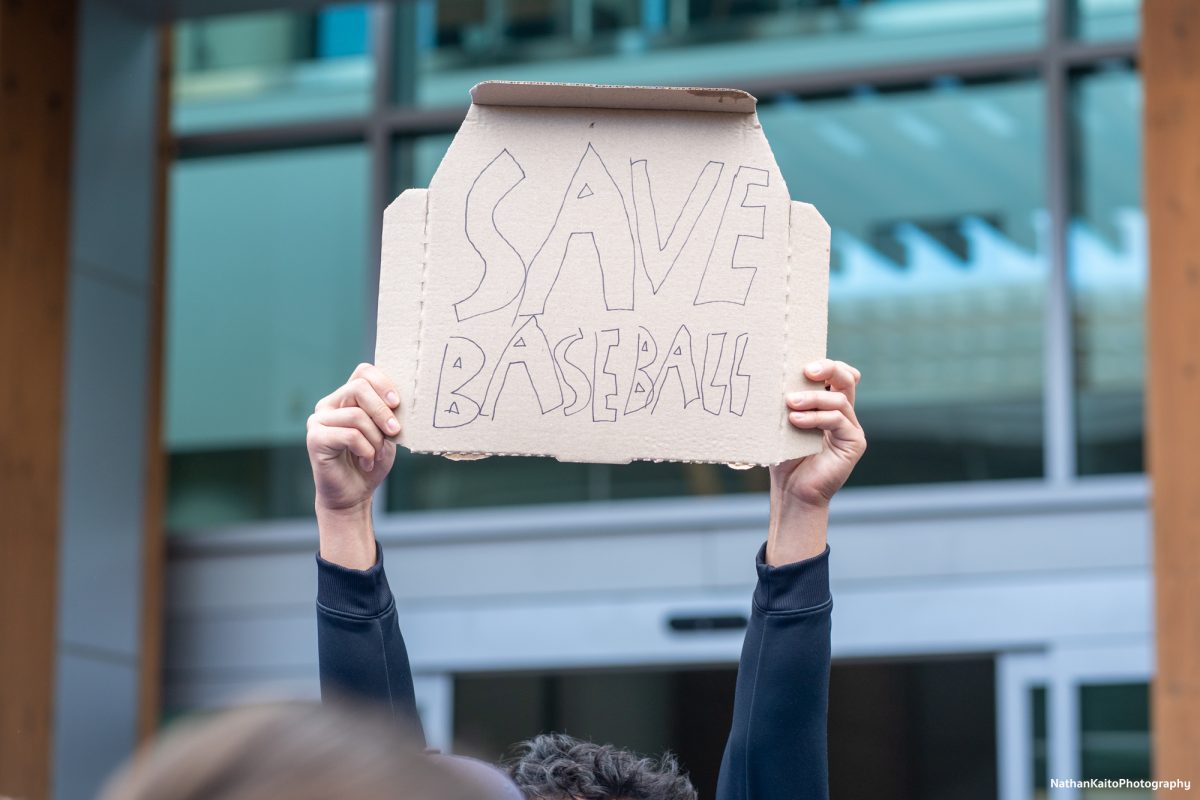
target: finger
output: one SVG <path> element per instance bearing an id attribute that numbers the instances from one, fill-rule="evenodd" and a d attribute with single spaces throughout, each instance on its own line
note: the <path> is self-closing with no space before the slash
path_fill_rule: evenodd
<path id="1" fill-rule="evenodd" d="M 309 419 L 309 427 L 316 425 L 323 425 L 329 427 L 336 427 L 353 428 L 361 432 L 376 452 L 376 459 L 382 454 L 382 447 L 385 439 L 378 427 L 362 408 L 356 407 L 323 409 L 314 413 Z"/>
<path id="2" fill-rule="evenodd" d="M 837 378 L 842 384 L 857 384 L 861 379 L 861 372 L 856 368 L 846 362 L 829 359 L 820 359 L 809 364 L 804 368 L 805 375 L 813 380 L 821 380 L 828 381 L 832 378 Z"/>
<path id="3" fill-rule="evenodd" d="M 323 399 L 317 404 L 316 412 L 331 408 L 341 408 L 357 406 L 367 413 L 384 435 L 389 437 L 397 435 L 401 428 L 391 409 L 380 396 L 372 384 L 364 378 L 353 378 L 332 394 Z"/>
<path id="4" fill-rule="evenodd" d="M 835 411 L 845 414 L 853 423 L 858 424 L 852 401 L 845 393 L 838 391 L 807 391 L 791 393 L 786 397 L 786 404 L 791 411 L 808 411 L 812 410 Z"/>
<path id="5" fill-rule="evenodd" d="M 362 378 L 368 381 L 388 406 L 393 409 L 399 406 L 399 397 L 397 387 L 384 372 L 374 365 L 365 362 L 358 365 L 352 374 L 350 379 Z"/>
<path id="6" fill-rule="evenodd" d="M 358 428 L 332 427 L 321 425 L 315 425 L 308 431 L 308 446 L 312 452 L 329 456 L 339 456 L 346 451 L 357 458 L 360 466 L 365 472 L 374 468 L 376 450 Z"/>
<path id="7" fill-rule="evenodd" d="M 839 411 L 821 411 L 790 412 L 788 416 L 790 422 L 794 427 L 804 430 L 822 430 L 829 431 L 836 439 L 855 440 L 862 438 L 861 429 L 848 417 Z"/>
<path id="8" fill-rule="evenodd" d="M 804 372 L 805 376 L 814 381 L 825 381 L 827 377 L 832 371 L 834 367 L 834 362 L 830 359 L 820 359 L 810 363 L 805 367 Z"/>
<path id="9" fill-rule="evenodd" d="M 855 368 L 845 362 L 828 359 L 823 359 L 811 363 L 805 367 L 805 376 L 812 380 L 825 383 L 827 387 L 835 391 L 844 393 L 854 402 L 857 384 L 861 379 L 861 373 Z"/>

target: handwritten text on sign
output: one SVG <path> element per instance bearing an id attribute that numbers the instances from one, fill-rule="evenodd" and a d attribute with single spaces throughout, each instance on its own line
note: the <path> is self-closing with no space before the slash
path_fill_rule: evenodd
<path id="1" fill-rule="evenodd" d="M 528 260 L 520 253 L 495 217 L 498 205 L 527 177 L 524 168 L 506 148 L 493 158 L 472 181 L 465 200 L 464 233 L 484 268 L 478 287 L 453 304 L 458 323 L 493 314 L 514 314 L 515 330 L 500 352 L 490 354 L 470 336 L 450 336 L 441 350 L 433 423 L 434 428 L 454 428 L 496 417 L 497 404 L 514 380 L 531 385 L 542 415 L 557 411 L 569 417 L 586 411 L 597 423 L 665 407 L 690 407 L 697 402 L 708 414 L 744 414 L 751 378 L 743 369 L 750 334 L 734 330 L 694 330 L 687 323 L 653 331 L 644 324 L 624 324 L 619 312 L 635 311 L 635 283 L 642 272 L 654 296 L 685 293 L 691 307 L 720 303 L 745 307 L 758 268 L 754 247 L 764 239 L 765 200 L 757 195 L 769 185 L 769 171 L 710 160 L 699 172 L 673 221 L 655 202 L 647 159 L 629 161 L 631 197 L 624 197 L 608 165 L 591 144 L 586 145 L 543 241 Z M 557 325 L 547 324 L 547 303 L 570 257 L 597 263 L 605 308 L 618 324 L 587 332 L 578 327 L 562 331 L 563 321 L 571 317 L 571 297 L 560 297 L 553 306 Z M 687 245 L 692 253 L 704 253 L 702 269 L 675 270 Z M 672 271 L 689 273 L 670 281 Z"/>

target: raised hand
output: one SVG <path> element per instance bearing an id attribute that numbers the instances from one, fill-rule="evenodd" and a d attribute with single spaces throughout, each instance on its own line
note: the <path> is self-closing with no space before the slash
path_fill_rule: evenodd
<path id="1" fill-rule="evenodd" d="M 316 512 L 321 535 L 321 555 L 326 559 L 352 568 L 365 569 L 375 561 L 374 536 L 371 521 L 371 498 L 388 473 L 396 457 L 396 437 L 401 429 L 393 411 L 400 405 L 396 387 L 384 373 L 373 365 L 363 363 L 356 368 L 346 383 L 318 402 L 308 421 L 307 445 L 316 491 Z"/>
<path id="2" fill-rule="evenodd" d="M 866 449 L 866 437 L 854 411 L 855 392 L 862 373 L 844 362 L 825 359 L 807 366 L 804 373 L 810 379 L 824 383 L 827 389 L 790 393 L 785 399 L 790 424 L 799 429 L 823 431 L 825 442 L 821 452 L 771 467 L 771 530 L 768 542 L 768 563 L 787 563 L 816 555 L 824 550 L 828 505 L 832 497 L 844 484 Z"/>

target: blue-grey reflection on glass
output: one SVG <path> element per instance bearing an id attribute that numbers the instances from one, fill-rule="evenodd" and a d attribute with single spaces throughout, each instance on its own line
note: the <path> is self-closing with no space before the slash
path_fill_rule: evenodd
<path id="1" fill-rule="evenodd" d="M 1131 683 L 1083 685 L 1079 687 L 1080 766 L 1082 780 L 1151 780 L 1152 765 L 1149 686 L 1144 682 Z M 1083 793 L 1083 800 L 1116 797 L 1131 800 L 1150 800 L 1155 795 L 1150 789 L 1132 789 L 1118 793 L 1111 790 L 1093 790 Z"/>
<path id="2" fill-rule="evenodd" d="M 1141 0 L 1074 0 L 1073 17 L 1074 33 L 1078 38 L 1091 41 L 1136 40 L 1140 32 L 1140 10 Z"/>
<path id="3" fill-rule="evenodd" d="M 311 512 L 312 486 L 304 448 L 305 422 L 317 400 L 344 381 L 352 366 L 363 358 L 367 301 L 368 157 L 364 146 L 352 145 L 176 162 L 171 177 L 166 329 L 164 444 L 170 453 L 168 523 L 171 531 L 265 517 L 300 516 Z"/>
<path id="4" fill-rule="evenodd" d="M 931 91 L 884 94 L 861 92 L 849 97 L 805 103 L 785 99 L 760 107 L 760 116 L 794 199 L 814 202 L 833 228 L 829 354 L 858 365 L 865 375 L 858 397 L 859 414 L 870 435 L 871 450 L 854 475 L 859 484 L 963 480 L 1038 476 L 1042 470 L 1043 314 L 1047 271 L 1043 173 L 1043 91 L 1040 83 L 1024 81 L 980 86 L 943 85 Z"/>
<path id="5" fill-rule="evenodd" d="M 1146 223 L 1141 199 L 1141 89 L 1138 75 L 1128 67 L 1116 67 L 1077 78 L 1072 92 L 1076 155 L 1073 217 L 1069 228 L 1068 251 L 1074 303 L 1075 360 L 1080 473 L 1140 472 L 1143 461 L 1144 304 L 1147 275 Z"/>
<path id="6" fill-rule="evenodd" d="M 463 104 L 466 90 L 479 80 L 496 79 L 610 83 L 695 85 L 867 65 L 1029 49 L 1042 42 L 1044 0 L 728 0 L 490 0 L 420 0 L 395 7 L 409 22 L 399 27 L 398 48 L 411 47 L 415 38 L 416 103 L 429 106 Z"/>
<path id="7" fill-rule="evenodd" d="M 441 136 L 436 135 L 420 137 L 413 142 L 414 159 L 414 175 L 413 186 L 428 187 L 433 175 L 450 145 L 454 135 L 448 135 Z"/>
<path id="8" fill-rule="evenodd" d="M 334 6 L 314 12 L 270 12 L 214 17 L 181 22 L 175 26 L 172 125 L 177 132 L 188 133 L 224 128 L 346 116 L 364 113 L 369 105 L 374 72 L 368 52 L 369 7 L 364 4 Z"/>

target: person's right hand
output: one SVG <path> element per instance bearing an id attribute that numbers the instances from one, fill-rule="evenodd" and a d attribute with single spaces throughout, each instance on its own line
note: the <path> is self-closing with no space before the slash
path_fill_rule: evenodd
<path id="1" fill-rule="evenodd" d="M 374 564 L 374 540 L 370 519 L 371 501 L 374 491 L 383 481 L 394 463 L 397 447 L 395 439 L 401 429 L 393 411 L 400 403 L 395 386 L 385 374 L 373 365 L 364 363 L 356 368 L 346 383 L 318 402 L 308 421 L 307 446 L 315 484 L 316 510 L 321 536 L 321 556 L 344 565 L 362 569 Z"/>

